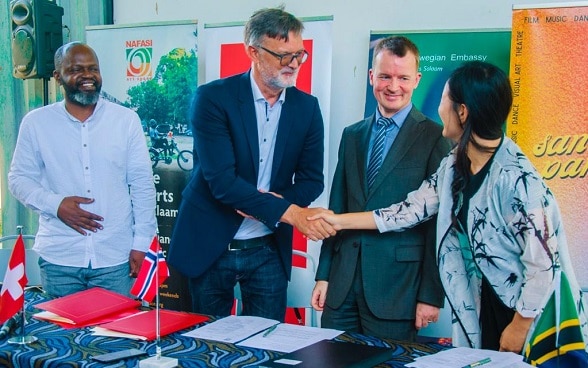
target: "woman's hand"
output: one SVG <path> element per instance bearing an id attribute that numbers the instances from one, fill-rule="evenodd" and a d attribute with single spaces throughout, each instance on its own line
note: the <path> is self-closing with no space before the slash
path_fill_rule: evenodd
<path id="1" fill-rule="evenodd" d="M 523 317 L 516 311 L 513 319 L 509 325 L 503 330 L 500 340 L 500 351 L 505 351 L 517 353 L 521 353 L 528 333 L 531 325 L 533 322 L 534 318 L 527 318 Z"/>
<path id="2" fill-rule="evenodd" d="M 318 220 L 321 219 L 325 221 L 331 225 L 337 231 L 342 229 L 339 222 L 339 215 L 337 215 L 331 210 L 323 208 L 314 208 L 316 213 L 306 219 L 310 221 Z"/>

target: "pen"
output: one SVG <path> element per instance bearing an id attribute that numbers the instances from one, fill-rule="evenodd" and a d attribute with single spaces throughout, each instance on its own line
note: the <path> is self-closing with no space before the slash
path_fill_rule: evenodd
<path id="1" fill-rule="evenodd" d="M 277 328 L 277 325 L 273 325 L 273 326 L 266 330 L 264 334 L 263 333 L 262 337 L 266 337 Z"/>
<path id="2" fill-rule="evenodd" d="M 472 363 L 464 366 L 461 368 L 472 368 L 480 366 L 491 362 L 491 358 L 488 357 L 488 358 L 483 359 Z"/>

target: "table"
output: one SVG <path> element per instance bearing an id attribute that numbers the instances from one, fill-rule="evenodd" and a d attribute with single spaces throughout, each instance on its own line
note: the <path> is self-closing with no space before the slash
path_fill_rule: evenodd
<path id="1" fill-rule="evenodd" d="M 52 323 L 31 318 L 32 314 L 38 312 L 34 305 L 46 300 L 44 294 L 29 290 L 25 292 L 25 308 L 27 319 L 26 334 L 37 337 L 38 341 L 29 345 L 19 345 L 9 344 L 6 337 L 0 341 L 0 367 L 37 367 L 41 368 L 60 367 L 138 367 L 138 361 L 146 357 L 134 358 L 107 364 L 92 361 L 91 356 L 131 348 L 143 349 L 150 354 L 155 354 L 156 342 L 139 341 L 128 339 L 97 336 L 91 334 L 90 328 L 64 329 Z M 285 353 L 237 346 L 219 342 L 196 339 L 180 335 L 194 327 L 161 338 L 160 345 L 164 356 L 177 358 L 181 368 L 212 367 L 225 367 L 236 368 L 255 367 L 262 363 L 283 355 Z M 416 357 L 434 353 L 449 347 L 440 341 L 433 341 L 425 343 L 410 343 L 396 340 L 382 339 L 351 333 L 345 333 L 338 336 L 335 340 L 378 346 L 391 347 L 394 351 L 394 358 L 378 367 L 402 367 Z"/>

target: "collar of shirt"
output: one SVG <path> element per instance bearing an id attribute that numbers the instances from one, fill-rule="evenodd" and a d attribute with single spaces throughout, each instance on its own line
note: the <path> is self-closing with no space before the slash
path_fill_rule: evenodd
<path id="1" fill-rule="evenodd" d="M 410 103 L 409 104 L 400 110 L 395 114 L 391 117 L 394 121 L 399 130 L 401 128 L 405 121 L 413 106 L 413 105 L 414 104 Z M 375 134 L 377 130 L 377 124 L 375 123 L 382 115 L 379 110 L 380 109 L 376 109 L 374 123 L 373 121 L 372 130 L 372 134 L 376 135 Z"/>
<path id="2" fill-rule="evenodd" d="M 101 98 L 99 98 L 96 104 L 95 108 L 93 112 L 88 118 L 85 122 L 82 122 L 78 119 L 72 115 L 71 115 L 67 109 L 65 104 L 65 100 L 59 101 L 58 103 L 61 107 L 65 113 L 68 118 L 72 121 L 78 123 L 85 123 L 90 122 L 95 115 L 103 108 L 104 104 L 104 100 Z"/>
<path id="3" fill-rule="evenodd" d="M 383 155 L 385 158 L 396 138 L 400 129 L 404 123 L 413 106 L 411 102 L 391 117 L 394 120 L 396 127 L 392 126 L 389 126 L 386 132 Z M 372 125 L 372 129 L 369 144 L 369 154 L 367 157 L 366 166 L 368 163 L 371 152 L 378 128 L 376 123 L 378 119 L 382 116 L 378 109 L 376 109 L 375 117 Z"/>
<path id="4" fill-rule="evenodd" d="M 262 101 L 266 101 L 258 86 L 250 74 L 250 82 L 253 94 L 254 100 L 254 101 L 258 102 Z M 281 93 L 279 98 L 277 102 L 281 103 L 282 105 L 285 100 L 286 88 L 284 88 Z"/>

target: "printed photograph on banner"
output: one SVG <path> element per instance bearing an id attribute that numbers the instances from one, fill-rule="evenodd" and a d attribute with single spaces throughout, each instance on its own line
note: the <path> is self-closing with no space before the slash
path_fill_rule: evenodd
<path id="1" fill-rule="evenodd" d="M 366 117 L 374 113 L 377 103 L 372 92 L 372 87 L 369 83 L 369 76 L 368 71 L 372 64 L 373 49 L 378 40 L 393 35 L 400 35 L 409 38 L 418 48 L 420 53 L 419 66 L 419 72 L 423 74 L 418 87 L 413 93 L 412 100 L 416 107 L 427 116 L 438 123 L 442 122 L 437 111 L 445 82 L 453 70 L 466 61 L 480 60 L 495 64 L 507 73 L 509 68 L 510 38 L 511 30 L 483 31 L 479 30 L 457 31 L 449 31 L 436 32 L 418 32 L 412 33 L 401 31 L 396 32 L 388 31 L 371 31 L 368 56 L 368 69 L 365 74 L 366 82 L 366 101 L 364 114 Z"/>

